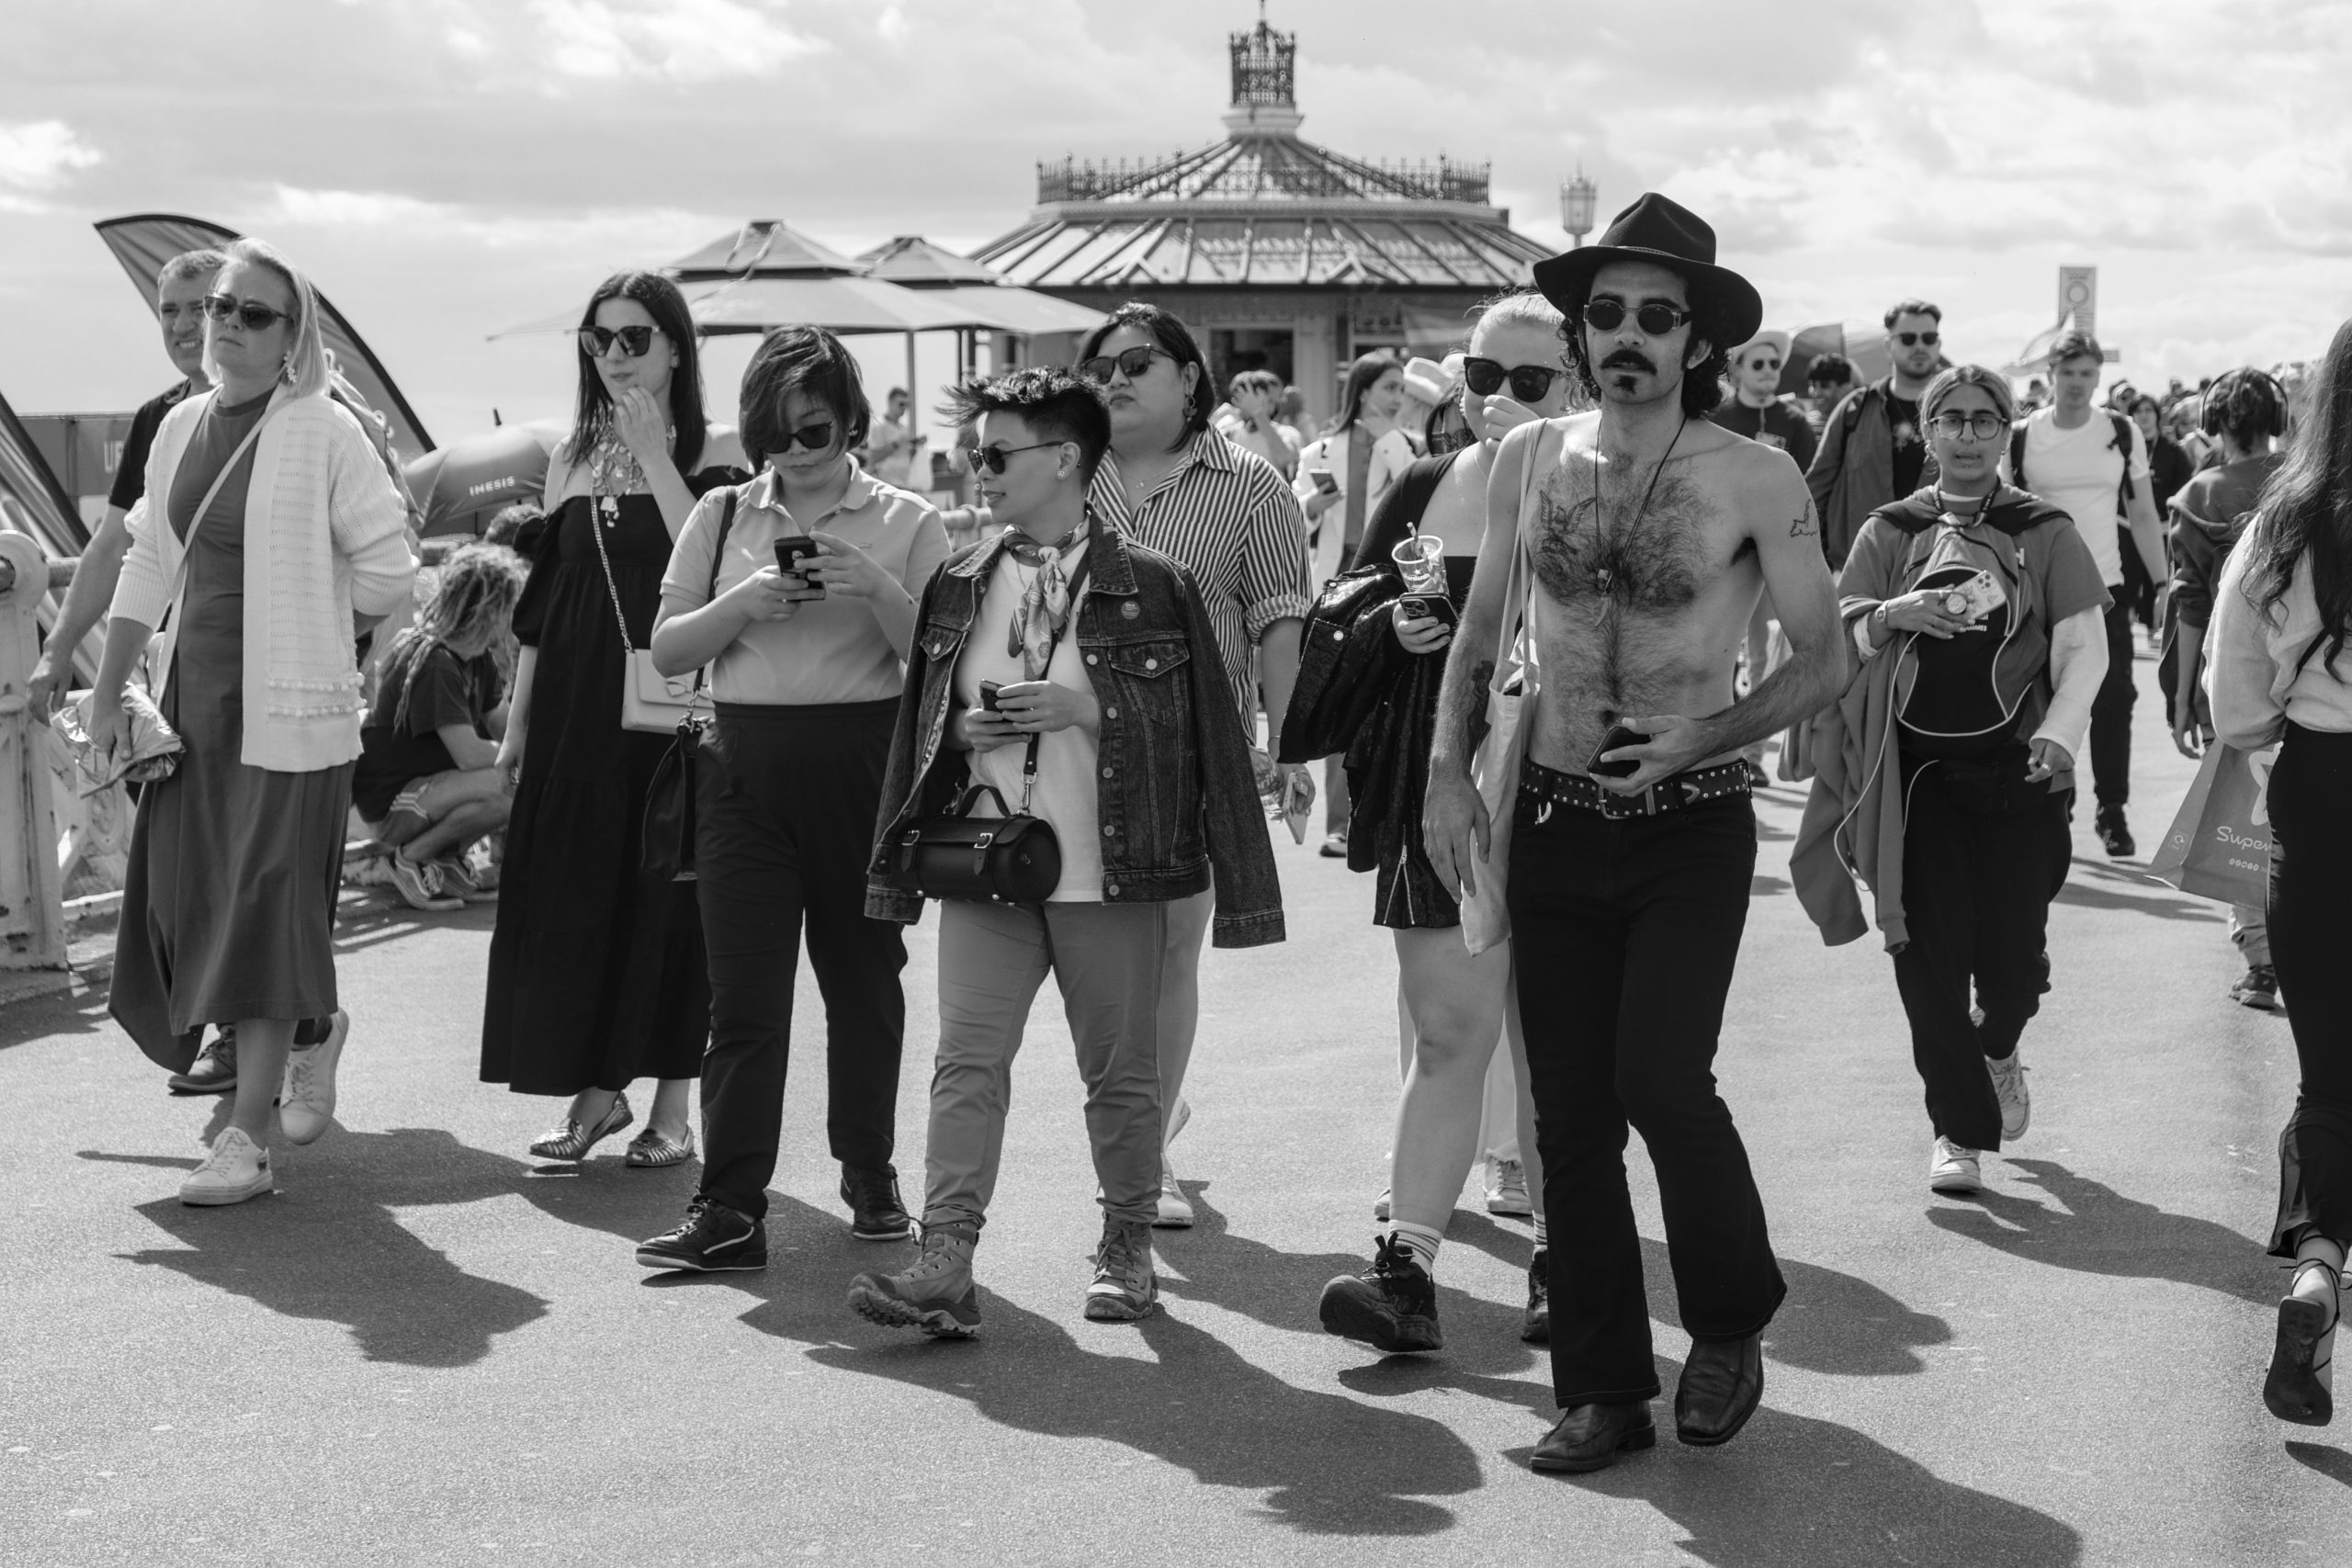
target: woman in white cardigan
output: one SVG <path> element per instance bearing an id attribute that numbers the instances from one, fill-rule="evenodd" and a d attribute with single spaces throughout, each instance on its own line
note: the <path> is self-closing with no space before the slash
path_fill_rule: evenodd
<path id="1" fill-rule="evenodd" d="M 235 1025 L 238 1078 L 231 1120 L 179 1194 L 187 1204 L 232 1204 L 274 1190 L 266 1128 L 274 1098 L 288 1141 L 307 1144 L 324 1131 L 334 1107 L 334 1069 L 349 1022 L 337 1007 L 331 931 L 362 709 L 354 631 L 404 602 L 415 571 L 399 494 L 355 418 L 331 400 L 316 293 L 283 256 L 261 242 L 239 241 L 207 300 L 207 363 L 217 389 L 179 405 L 161 425 L 147 464 L 147 500 L 129 518 L 132 541 L 115 597 L 92 712 L 93 740 L 110 748 L 126 733 L 121 694 L 137 660 L 162 626 L 149 677 L 163 680 L 159 706 L 187 744 L 175 773 L 142 792 L 127 872 L 108 1010 L 151 1058 L 177 1072 L 190 1066 L 205 1023 Z"/>

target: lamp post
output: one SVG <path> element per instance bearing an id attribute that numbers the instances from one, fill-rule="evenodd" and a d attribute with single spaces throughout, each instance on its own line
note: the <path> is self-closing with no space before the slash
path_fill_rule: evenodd
<path id="1" fill-rule="evenodd" d="M 1597 199 L 1597 186 L 1585 176 L 1579 164 L 1575 177 L 1562 183 L 1560 189 L 1562 226 L 1572 237 L 1575 245 L 1579 247 L 1593 226 Z"/>

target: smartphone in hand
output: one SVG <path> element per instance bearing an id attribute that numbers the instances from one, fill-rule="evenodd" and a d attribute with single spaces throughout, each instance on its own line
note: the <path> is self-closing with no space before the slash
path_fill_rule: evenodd
<path id="1" fill-rule="evenodd" d="M 981 707 L 991 714 L 1001 712 L 1000 702 L 1001 683 L 994 681 L 981 681 L 978 689 Z"/>
<path id="2" fill-rule="evenodd" d="M 1310 479 L 1321 494 L 1335 495 L 1339 493 L 1340 487 L 1333 471 L 1324 468 L 1311 468 L 1306 471 Z"/>
<path id="3" fill-rule="evenodd" d="M 1613 723 L 1604 735 L 1587 765 L 1587 773 L 1596 776 L 1617 778 L 1629 777 L 1637 772 L 1641 764 L 1639 759 L 1626 758 L 1604 761 L 1604 753 L 1624 747 L 1644 744 L 1652 738 L 1648 735 L 1635 731 L 1622 723 Z"/>
<path id="4" fill-rule="evenodd" d="M 823 584 L 807 581 L 808 563 L 815 559 L 820 553 L 815 539 L 803 536 L 787 536 L 775 539 L 774 548 L 779 571 L 797 580 L 802 588 L 811 590 L 820 597 L 825 596 Z"/>

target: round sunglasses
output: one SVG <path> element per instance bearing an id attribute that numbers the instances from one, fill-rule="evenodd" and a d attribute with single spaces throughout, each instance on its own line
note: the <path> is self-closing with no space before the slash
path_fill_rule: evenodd
<path id="1" fill-rule="evenodd" d="M 1693 319 L 1693 311 L 1651 301 L 1630 311 L 1639 331 L 1651 337 L 1661 337 Z M 1625 304 L 1612 299 L 1601 298 L 1589 300 L 1581 313 L 1585 324 L 1599 332 L 1613 332 L 1622 325 L 1629 313 Z"/>
<path id="2" fill-rule="evenodd" d="M 1472 393 L 1481 397 L 1493 396 L 1508 379 L 1514 399 L 1531 405 L 1543 400 L 1563 370 L 1542 365 L 1527 365 L 1507 367 L 1490 358 L 1471 355 L 1464 360 L 1464 378 Z"/>

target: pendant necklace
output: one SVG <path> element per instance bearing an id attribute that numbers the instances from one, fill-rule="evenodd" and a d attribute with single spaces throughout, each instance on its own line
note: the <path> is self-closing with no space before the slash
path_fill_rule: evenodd
<path id="1" fill-rule="evenodd" d="M 1595 584 L 1603 596 L 1612 595 L 1615 575 L 1611 568 L 1599 563 L 1604 552 L 1600 466 L 1597 459 L 1594 466 L 1594 542 L 1596 564 L 1593 570 Z M 1665 454 L 1660 459 L 1642 500 L 1626 530 L 1630 534 L 1637 530 L 1648 509 L 1667 462 L 1670 459 L 1690 418 L 1686 413 Z M 1599 457 L 1598 444 L 1595 456 Z"/>

